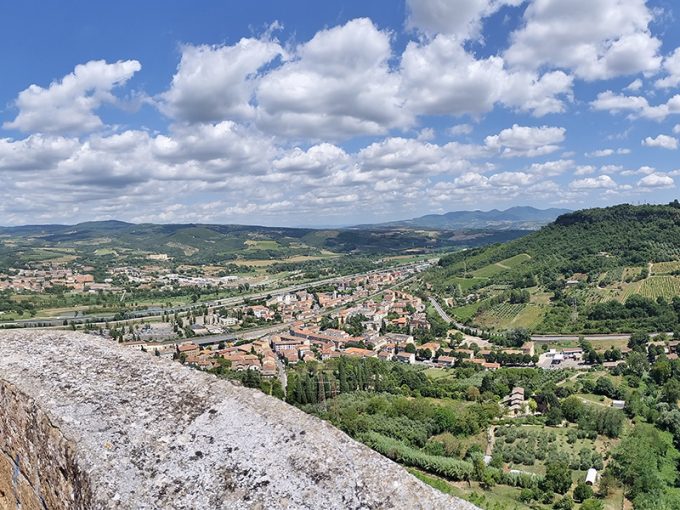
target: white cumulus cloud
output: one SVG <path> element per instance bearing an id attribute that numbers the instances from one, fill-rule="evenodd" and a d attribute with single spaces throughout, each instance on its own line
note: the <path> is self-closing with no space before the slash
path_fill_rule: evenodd
<path id="1" fill-rule="evenodd" d="M 504 5 L 516 6 L 522 4 L 525 0 L 467 0 L 463 1 L 441 0 L 406 0 L 408 12 L 407 27 L 415 28 L 429 34 L 441 33 L 454 35 L 463 40 L 479 34 L 482 18 L 491 15 Z"/>
<path id="2" fill-rule="evenodd" d="M 322 175 L 331 171 L 336 168 L 350 164 L 351 160 L 349 155 L 342 149 L 334 145 L 327 143 L 323 143 L 318 145 L 313 146 L 306 151 L 296 148 L 273 162 L 273 168 L 279 171 L 290 173 L 305 173 L 309 174 Z"/>
<path id="3" fill-rule="evenodd" d="M 112 93 L 113 89 L 124 84 L 141 68 L 141 64 L 135 60 L 120 61 L 110 64 L 100 59 L 76 66 L 73 72 L 65 76 L 62 80 L 53 82 L 46 88 L 33 84 L 21 92 L 15 102 L 19 112 L 15 120 L 3 123 L 5 129 L 15 129 L 26 132 L 61 133 L 81 133 L 96 130 L 104 125 L 95 112 L 103 103 L 114 103 L 118 100 Z"/>
<path id="4" fill-rule="evenodd" d="M 666 188 L 674 186 L 674 182 L 673 178 L 665 174 L 653 173 L 644 177 L 638 181 L 637 186 L 645 188 Z"/>
<path id="5" fill-rule="evenodd" d="M 650 105 L 646 97 L 638 96 L 629 96 L 617 94 L 609 90 L 598 94 L 597 98 L 590 103 L 594 110 L 599 110 L 608 111 L 612 113 L 629 112 L 632 118 L 641 117 L 659 121 L 664 120 L 668 115 L 680 113 L 680 94 L 675 95 L 666 102 L 658 105 Z"/>
<path id="6" fill-rule="evenodd" d="M 477 116 L 489 112 L 499 103 L 514 109 L 531 113 L 536 116 L 562 112 L 565 108 L 565 100 L 570 102 L 573 78 L 560 70 L 541 75 L 534 72 L 523 71 L 511 72 L 506 69 L 503 58 L 496 56 L 479 59 L 465 49 L 460 40 L 453 36 L 440 34 L 435 39 L 409 43 L 402 56 L 400 70 L 401 80 L 400 93 L 406 107 L 418 115 L 449 115 L 458 116 L 466 114 Z"/>
<path id="7" fill-rule="evenodd" d="M 556 176 L 561 174 L 574 167 L 574 160 L 569 160 L 561 159 L 559 160 L 549 161 L 541 163 L 534 163 L 527 169 L 532 173 L 548 176 Z"/>
<path id="8" fill-rule="evenodd" d="M 78 140 L 72 138 L 35 134 L 21 140 L 0 139 L 0 171 L 25 171 L 48 170 L 52 168 L 59 162 L 73 155 L 80 146 Z"/>
<path id="9" fill-rule="evenodd" d="M 660 79 L 655 82 L 655 86 L 659 88 L 672 88 L 680 86 L 680 48 L 676 48 L 673 53 L 664 58 L 663 63 L 663 70 L 666 75 L 665 77 Z"/>
<path id="10" fill-rule="evenodd" d="M 529 157 L 545 155 L 556 151 L 560 149 L 560 143 L 564 141 L 566 130 L 560 127 L 552 127 L 546 126 L 534 127 L 520 126 L 515 124 L 510 128 L 506 128 L 496 135 L 487 136 L 485 139 L 486 146 L 498 152 L 505 157 L 515 157 L 522 156 Z"/>
<path id="11" fill-rule="evenodd" d="M 678 149 L 678 140 L 671 136 L 661 134 L 654 138 L 650 137 L 646 137 L 642 142 L 642 146 L 662 148 L 672 150 Z"/>
<path id="12" fill-rule="evenodd" d="M 192 122 L 205 122 L 249 118 L 255 113 L 251 102 L 254 89 L 261 76 L 260 70 L 265 65 L 284 52 L 278 42 L 249 38 L 245 38 L 231 46 L 186 45 L 182 49 L 182 56 L 176 73 L 173 77 L 170 89 L 160 97 L 162 110 L 180 120 Z"/>
<path id="13" fill-rule="evenodd" d="M 256 93 L 258 108 L 257 124 L 263 129 L 292 137 L 339 139 L 364 134 L 381 134 L 394 127 L 409 127 L 413 122 L 411 115 L 403 109 L 397 95 L 400 77 L 389 69 L 388 62 L 392 55 L 389 33 L 378 29 L 369 18 L 354 19 L 343 25 L 318 32 L 312 39 L 296 48 L 288 62 L 266 74 L 259 83 Z"/>
<path id="14" fill-rule="evenodd" d="M 656 71 L 662 62 L 658 52 L 661 42 L 650 33 L 648 26 L 654 17 L 644 0 L 533 0 L 524 12 L 524 26 L 512 34 L 511 45 L 504 55 L 510 64 L 535 69 L 544 66 L 572 70 L 578 77 L 588 80 L 606 79 L 622 75 Z"/>
<path id="15" fill-rule="evenodd" d="M 571 189 L 576 190 L 612 189 L 617 187 L 616 183 L 609 175 L 599 175 L 601 176 L 588 178 L 572 181 L 569 185 Z"/>

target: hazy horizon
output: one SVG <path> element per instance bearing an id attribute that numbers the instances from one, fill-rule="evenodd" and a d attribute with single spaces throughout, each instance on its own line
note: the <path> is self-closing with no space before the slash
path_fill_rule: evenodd
<path id="1" fill-rule="evenodd" d="M 323 224 L 300 224 L 290 225 L 276 224 L 236 223 L 191 222 L 185 224 L 200 224 L 231 225 L 229 224 L 257 227 L 280 228 L 308 228 L 313 229 L 336 228 L 347 228 L 359 225 L 370 225 L 374 223 Z M 539 211 L 544 211 L 552 209 L 559 209 L 570 210 L 569 208 L 557 207 L 536 208 L 530 205 L 517 205 L 506 208 L 478 209 L 464 209 L 452 211 L 447 211 L 443 213 L 428 213 L 415 217 L 389 219 L 382 222 L 377 222 L 375 224 L 407 221 L 424 216 L 437 215 L 455 213 L 477 212 L 486 213 L 496 210 L 502 212 L 517 208 L 532 208 Z M 6 228 L 48 225 L 63 226 L 74 226 L 78 224 L 94 222 L 118 222 L 132 224 L 140 224 L 142 223 L 131 222 L 112 217 L 111 218 L 95 219 L 91 219 L 73 223 L 27 223 L 11 225 L 9 224 L 0 224 L 0 228 Z M 183 222 L 143 222 L 164 225 L 183 224 Z"/>

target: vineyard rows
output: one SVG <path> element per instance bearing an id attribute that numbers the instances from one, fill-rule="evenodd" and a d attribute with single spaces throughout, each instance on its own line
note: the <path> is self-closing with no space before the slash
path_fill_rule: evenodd
<path id="1" fill-rule="evenodd" d="M 660 296 L 671 299 L 675 296 L 680 296 L 680 277 L 666 276 L 652 276 L 644 280 L 632 284 L 627 287 L 623 295 L 624 300 L 633 294 L 639 294 L 645 297 L 655 299 Z"/>
<path id="2" fill-rule="evenodd" d="M 652 267 L 652 274 L 658 274 L 671 273 L 675 271 L 680 270 L 680 261 L 671 261 L 667 262 L 654 263 Z"/>
<path id="3" fill-rule="evenodd" d="M 523 310 L 526 305 L 524 304 L 517 304 L 503 303 L 493 307 L 486 312 L 487 318 L 494 322 L 503 322 L 512 320 L 515 317 Z"/>

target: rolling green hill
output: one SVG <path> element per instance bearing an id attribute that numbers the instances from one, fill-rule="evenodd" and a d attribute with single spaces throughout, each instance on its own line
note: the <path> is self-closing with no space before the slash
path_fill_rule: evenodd
<path id="1" fill-rule="evenodd" d="M 95 258 L 100 262 L 108 258 L 113 262 L 135 263 L 153 254 L 165 254 L 177 263 L 206 264 L 221 264 L 239 260 L 273 260 L 284 261 L 298 257 L 321 257 L 344 254 L 394 254 L 425 253 L 446 248 L 471 247 L 514 239 L 527 231 L 512 231 L 475 230 L 453 231 L 402 228 L 380 229 L 330 229 L 324 230 L 233 225 L 187 224 L 133 224 L 116 221 L 82 223 L 77 225 L 44 225 L 0 228 L 0 267 L 15 266 L 29 261 L 79 258 L 81 261 Z"/>
<path id="2" fill-rule="evenodd" d="M 442 258 L 438 267 L 426 275 L 426 280 L 440 295 L 453 297 L 460 309 L 458 315 L 484 326 L 501 328 L 521 324 L 537 331 L 554 332 L 601 332 L 627 330 L 634 328 L 676 328 L 680 311 L 680 205 L 675 202 L 669 205 L 619 206 L 578 211 L 560 216 L 551 224 L 534 233 L 506 243 L 459 252 Z M 510 303 L 511 290 L 528 290 L 529 297 L 515 303 L 513 315 L 505 304 Z"/>

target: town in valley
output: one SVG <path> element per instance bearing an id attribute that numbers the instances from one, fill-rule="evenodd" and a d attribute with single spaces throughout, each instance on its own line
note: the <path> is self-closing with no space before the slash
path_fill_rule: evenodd
<path id="1" fill-rule="evenodd" d="M 672 0 L 306 0 L 113 2 L 0 2 L 0 508 L 55 510 L 215 509 L 680 510 L 680 2 Z"/>

